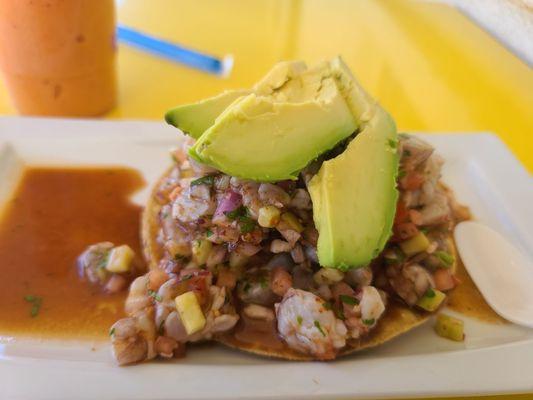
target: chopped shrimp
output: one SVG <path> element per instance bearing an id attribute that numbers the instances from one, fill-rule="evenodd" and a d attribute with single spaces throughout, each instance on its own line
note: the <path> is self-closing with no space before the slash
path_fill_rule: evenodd
<path id="1" fill-rule="evenodd" d="M 276 185 L 268 183 L 261 183 L 258 189 L 259 198 L 263 204 L 277 206 L 275 207 L 281 208 L 288 205 L 290 203 L 291 199 L 288 193 L 286 192 L 280 187 Z"/>
<path id="2" fill-rule="evenodd" d="M 154 344 L 156 336 L 156 330 L 151 313 L 141 311 L 133 316 L 119 320 L 111 328 L 111 336 L 112 352 L 113 356 L 119 365 L 126 365 L 154 358 L 156 355 L 154 348 Z"/>
<path id="3" fill-rule="evenodd" d="M 271 308 L 266 307 L 254 304 L 251 304 L 246 306 L 243 310 L 243 314 L 250 318 L 268 321 L 274 321 L 275 317 L 274 313 Z"/>
<path id="4" fill-rule="evenodd" d="M 375 326 L 385 310 L 385 304 L 383 298 L 378 290 L 372 286 L 365 286 L 357 296 L 359 304 L 353 306 L 353 311 L 355 315 L 347 318 L 346 323 L 351 338 L 356 339 L 360 338 L 368 333 Z"/>
<path id="5" fill-rule="evenodd" d="M 350 285 L 356 287 L 361 287 L 370 285 L 372 281 L 373 276 L 371 268 L 367 266 L 368 267 L 356 268 L 350 270 L 345 273 L 344 280 Z"/>
<path id="6" fill-rule="evenodd" d="M 427 270 L 418 264 L 410 264 L 408 265 L 392 265 L 388 266 L 386 272 L 391 286 L 398 295 L 409 305 L 414 305 L 426 292 L 430 288 L 434 288 L 435 286 L 433 279 Z"/>
<path id="7" fill-rule="evenodd" d="M 445 222 L 449 220 L 451 216 L 451 210 L 446 195 L 440 193 L 434 196 L 433 202 L 423 207 L 420 211 L 420 221 L 419 221 L 421 225 L 429 225 L 440 224 Z"/>
<path id="8" fill-rule="evenodd" d="M 408 135 L 402 135 L 400 138 L 400 147 L 402 156 L 401 158 L 401 162 L 407 170 L 412 170 L 425 161 L 430 157 L 434 150 L 433 147 L 426 142 L 414 136 Z"/>
<path id="9" fill-rule="evenodd" d="M 131 283 L 129 291 L 128 296 L 125 303 L 125 310 L 128 315 L 131 315 L 139 311 L 152 305 L 153 303 L 152 298 L 148 295 L 148 291 L 149 279 L 147 275 L 144 275 L 137 278 Z"/>
<path id="10" fill-rule="evenodd" d="M 280 267 L 275 267 L 272 271 L 271 278 L 271 282 L 270 280 L 272 290 L 277 296 L 283 297 L 288 290 L 289 290 L 292 285 L 292 278 L 290 274 L 284 269 Z"/>
<path id="11" fill-rule="evenodd" d="M 92 283 L 99 283 L 103 284 L 107 277 L 107 272 L 105 268 L 106 262 L 109 254 L 115 245 L 110 242 L 102 242 L 90 246 L 82 253 L 78 259 L 78 267 L 80 275 L 87 278 Z"/>
<path id="12" fill-rule="evenodd" d="M 285 241 L 278 239 L 276 239 L 271 242 L 270 247 L 270 251 L 275 254 L 285 252 L 289 252 L 292 250 L 293 246 L 289 243 Z"/>
<path id="13" fill-rule="evenodd" d="M 174 351 L 179 347 L 179 343 L 174 339 L 170 337 L 163 336 L 159 336 L 155 342 L 155 352 L 160 356 L 166 358 L 172 358 L 174 355 Z"/>
<path id="14" fill-rule="evenodd" d="M 192 222 L 207 214 L 213 214 L 216 208 L 216 204 L 210 193 L 210 188 L 206 185 L 201 184 L 193 186 L 189 185 L 173 203 L 172 208 L 172 217 L 182 222 Z"/>
<path id="15" fill-rule="evenodd" d="M 324 307 L 325 302 L 317 296 L 309 292 L 291 288 L 285 295 L 281 303 L 276 304 L 276 311 L 278 330 L 279 334 L 291 348 L 323 360 L 334 359 L 339 348 L 345 347 L 347 330 L 343 322 L 335 317 L 334 313 Z"/>
<path id="16" fill-rule="evenodd" d="M 311 210 L 312 206 L 311 199 L 309 193 L 304 189 L 299 188 L 294 190 L 293 196 L 290 202 L 290 206 L 296 209 L 303 210 Z"/>

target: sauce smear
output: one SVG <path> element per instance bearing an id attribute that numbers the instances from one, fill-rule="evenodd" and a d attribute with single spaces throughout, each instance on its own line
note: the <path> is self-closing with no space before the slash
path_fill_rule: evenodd
<path id="1" fill-rule="evenodd" d="M 123 306 L 127 291 L 113 295 L 104 294 L 100 288 L 81 280 L 78 274 L 76 260 L 78 256 L 88 245 L 103 241 L 110 241 L 117 245 L 128 244 L 140 255 L 139 223 L 141 208 L 129 201 L 129 196 L 145 185 L 142 176 L 134 170 L 123 168 L 28 168 L 25 173 L 14 196 L 4 210 L 0 224 L 0 337 L 43 337 L 85 339 L 107 339 L 109 327 L 123 315 Z M 42 299 L 40 305 L 36 304 L 36 298 Z"/>

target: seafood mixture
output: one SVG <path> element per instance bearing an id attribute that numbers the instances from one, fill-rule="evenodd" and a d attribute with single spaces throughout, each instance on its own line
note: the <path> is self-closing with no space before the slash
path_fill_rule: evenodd
<path id="1" fill-rule="evenodd" d="M 317 257 L 318 232 L 313 221 L 312 204 L 307 185 L 327 156 L 312 163 L 301 172 L 297 180 L 263 183 L 231 177 L 188 157 L 189 141 L 173 152 L 174 166 L 159 184 L 154 196 L 160 207 L 157 241 L 163 255 L 156 268 L 134 279 L 130 286 L 125 308 L 128 317 L 115 322 L 110 332 L 113 354 L 119 365 L 135 363 L 158 357 L 169 358 L 183 356 L 187 343 L 210 339 L 232 332 L 243 318 L 271 322 L 276 335 L 293 351 L 321 360 L 333 359 L 352 342 L 370 335 L 385 314 L 390 302 L 400 302 L 423 313 L 435 311 L 445 302 L 446 294 L 459 283 L 453 272 L 454 252 L 450 237 L 455 222 L 468 218 L 468 210 L 456 203 L 451 193 L 440 181 L 442 160 L 430 145 L 415 136 L 400 134 L 398 146 L 400 164 L 397 184 L 400 194 L 391 238 L 380 255 L 365 267 L 344 271 L 320 266 Z M 80 259 L 80 267 L 89 279 L 114 290 L 125 285 L 124 272 L 130 276 L 140 269 L 131 265 L 132 255 L 125 256 L 109 242 L 90 246 Z"/>

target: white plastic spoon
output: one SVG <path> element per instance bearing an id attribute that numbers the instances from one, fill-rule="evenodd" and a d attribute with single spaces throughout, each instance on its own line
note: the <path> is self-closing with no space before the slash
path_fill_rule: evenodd
<path id="1" fill-rule="evenodd" d="M 476 222 L 468 221 L 457 225 L 454 234 L 460 256 L 467 270 L 487 302 L 499 315 L 508 320 L 517 324 L 533 328 L 533 263 L 519 250 L 511 244 L 500 234 L 488 227 Z"/>

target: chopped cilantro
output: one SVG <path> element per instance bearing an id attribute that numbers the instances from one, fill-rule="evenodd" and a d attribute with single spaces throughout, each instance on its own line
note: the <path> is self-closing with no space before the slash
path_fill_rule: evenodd
<path id="1" fill-rule="evenodd" d="M 424 296 L 428 298 L 432 298 L 436 295 L 434 290 L 430 287 L 431 288 L 428 288 L 424 295 Z"/>
<path id="2" fill-rule="evenodd" d="M 268 288 L 268 283 L 266 277 L 262 276 L 264 277 L 261 277 L 259 282 L 260 282 L 261 289 L 262 287 L 263 289 Z"/>
<path id="3" fill-rule="evenodd" d="M 187 274 L 183 276 L 180 279 L 181 282 L 186 281 L 192 278 L 194 276 L 191 274 Z"/>
<path id="4" fill-rule="evenodd" d="M 241 233 L 245 234 L 251 232 L 255 229 L 256 225 L 255 221 L 251 218 L 248 210 L 245 206 L 241 206 L 232 211 L 229 211 L 224 213 L 228 219 L 238 221 Z"/>
<path id="5" fill-rule="evenodd" d="M 320 322 L 316 320 L 314 320 L 314 325 L 325 338 L 326 335 L 324 331 L 321 326 Z"/>
<path id="6" fill-rule="evenodd" d="M 397 145 L 397 142 L 395 140 L 391 139 L 389 139 L 388 142 L 389 146 L 393 149 L 396 149 Z"/>
<path id="7" fill-rule="evenodd" d="M 374 324 L 375 323 L 375 319 L 363 319 L 362 321 L 365 325 L 369 325 L 369 326 Z"/>
<path id="8" fill-rule="evenodd" d="M 251 286 L 249 282 L 247 280 L 244 284 L 243 289 L 244 292 L 246 293 L 250 290 Z"/>
<path id="9" fill-rule="evenodd" d="M 337 318 L 340 319 L 344 321 L 346 318 L 342 309 L 335 309 L 337 308 L 333 309 L 333 310 Z"/>
<path id="10" fill-rule="evenodd" d="M 208 238 L 212 236 L 213 234 L 213 233 L 209 228 L 206 232 L 206 237 L 208 237 Z"/>
<path id="11" fill-rule="evenodd" d="M 104 253 L 98 262 L 97 267 L 99 269 L 104 269 L 107 265 L 110 253 L 110 251 L 105 253 Z"/>
<path id="12" fill-rule="evenodd" d="M 242 234 L 250 233 L 251 232 L 255 230 L 256 224 L 254 220 L 248 217 L 241 217 L 239 218 L 240 226 L 240 230 Z"/>
<path id="13" fill-rule="evenodd" d="M 324 305 L 323 305 L 326 310 L 331 310 L 332 308 L 332 304 L 329 302 L 324 302 Z"/>
<path id="14" fill-rule="evenodd" d="M 339 297 L 340 301 L 346 304 L 351 305 L 357 305 L 359 304 L 359 300 L 356 298 L 351 296 L 345 295 L 340 295 Z"/>
<path id="15" fill-rule="evenodd" d="M 406 171 L 402 169 L 400 169 L 398 173 L 398 177 L 399 179 L 403 178 L 406 174 Z"/>
<path id="16" fill-rule="evenodd" d="M 297 317 L 298 326 L 299 324 L 301 327 L 303 320 L 303 319 L 299 314 Z"/>
<path id="17" fill-rule="evenodd" d="M 161 302 L 162 300 L 161 296 L 159 295 L 158 294 L 156 291 L 149 289 L 148 291 L 148 295 L 158 302 Z"/>
<path id="18" fill-rule="evenodd" d="M 244 206 L 240 206 L 231 211 L 228 211 L 224 212 L 224 213 L 228 219 L 232 220 L 236 220 L 240 217 L 247 217 L 249 216 L 248 209 Z"/>
<path id="19" fill-rule="evenodd" d="M 109 336 L 113 336 L 115 332 L 115 328 L 114 327 L 110 330 L 109 335 Z"/>
<path id="20" fill-rule="evenodd" d="M 40 310 L 42 303 L 42 297 L 31 295 L 26 295 L 24 298 L 25 301 L 29 302 L 32 306 L 30 310 L 30 315 L 32 318 L 37 316 Z"/>
<path id="21" fill-rule="evenodd" d="M 200 178 L 191 181 L 190 185 L 191 187 L 203 184 L 205 185 L 212 186 L 214 183 L 215 176 L 213 175 L 207 175 Z"/>

